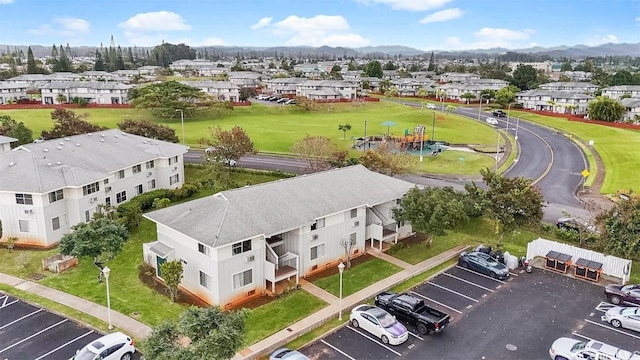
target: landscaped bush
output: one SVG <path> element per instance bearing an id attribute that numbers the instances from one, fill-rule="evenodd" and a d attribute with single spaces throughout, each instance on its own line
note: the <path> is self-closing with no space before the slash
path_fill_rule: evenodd
<path id="1" fill-rule="evenodd" d="M 130 202 L 136 201 L 140 204 L 142 211 L 145 211 L 153 208 L 153 203 L 155 199 L 160 198 L 167 198 L 171 199 L 173 194 L 174 190 L 168 189 L 156 189 L 139 195 L 133 198 Z"/>
<path id="2" fill-rule="evenodd" d="M 193 184 L 184 184 L 181 188 L 173 190 L 172 191 L 171 196 L 169 196 L 170 199 L 174 201 L 181 200 L 188 198 L 194 195 L 198 190 L 198 186 Z"/>

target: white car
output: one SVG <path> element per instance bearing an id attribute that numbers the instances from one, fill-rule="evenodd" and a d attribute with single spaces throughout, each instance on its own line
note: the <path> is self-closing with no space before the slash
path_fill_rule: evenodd
<path id="1" fill-rule="evenodd" d="M 394 317 L 384 310 L 375 306 L 363 304 L 357 306 L 351 311 L 350 318 L 351 325 L 355 328 L 359 327 L 380 339 L 384 344 L 399 345 L 408 340 L 408 330 L 403 324 L 397 321 Z"/>
<path id="2" fill-rule="evenodd" d="M 571 338 L 561 337 L 554 341 L 549 350 L 549 354 L 552 360 L 569 360 L 600 359 L 613 359 L 636 360 L 640 360 L 640 354 L 636 352 L 635 353 L 606 344 L 596 340 L 584 341 Z"/>
<path id="3" fill-rule="evenodd" d="M 640 331 L 640 307 L 613 307 L 608 310 L 604 313 L 606 314 L 601 317 L 602 321 L 610 323 L 613 327 L 620 328 L 620 327 L 636 331 Z"/>
<path id="4" fill-rule="evenodd" d="M 298 351 L 286 348 L 280 348 L 275 351 L 270 355 L 269 360 L 310 360 L 308 357 Z"/>
<path id="5" fill-rule="evenodd" d="M 213 161 L 220 162 L 227 165 L 231 167 L 235 167 L 237 163 L 237 161 L 233 159 L 221 158 L 216 155 L 216 148 L 214 147 L 210 147 L 206 149 L 205 150 L 204 160 L 207 161 Z"/>
<path id="6" fill-rule="evenodd" d="M 498 125 L 498 120 L 494 118 L 487 118 L 486 120 L 486 124 L 487 123 L 491 125 Z"/>
<path id="7" fill-rule="evenodd" d="M 128 336 L 120 332 L 116 332 L 104 336 L 93 341 L 81 349 L 76 354 L 71 360 L 131 360 L 135 352 L 134 341 Z"/>
<path id="8" fill-rule="evenodd" d="M 436 109 L 436 105 L 429 103 L 426 105 L 427 110 L 428 109 Z"/>

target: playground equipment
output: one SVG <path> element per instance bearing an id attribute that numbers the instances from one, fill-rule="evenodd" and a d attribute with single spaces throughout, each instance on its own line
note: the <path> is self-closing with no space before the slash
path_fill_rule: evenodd
<path id="1" fill-rule="evenodd" d="M 405 129 L 404 134 L 401 138 L 398 139 L 400 143 L 400 149 L 405 150 L 420 150 L 421 146 L 424 151 L 429 136 L 425 136 L 425 125 L 419 125 L 414 128 L 412 135 L 409 133 L 409 129 Z"/>

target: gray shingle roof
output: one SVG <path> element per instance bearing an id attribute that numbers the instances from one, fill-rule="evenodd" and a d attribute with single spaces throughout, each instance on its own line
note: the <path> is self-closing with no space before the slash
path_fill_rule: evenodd
<path id="1" fill-rule="evenodd" d="M 7 152 L 0 153 L 0 191 L 31 193 L 46 193 L 66 187 L 81 186 L 101 180 L 118 170 L 158 158 L 166 158 L 182 154 L 188 150 L 187 146 L 147 138 L 122 132 L 118 130 L 107 130 L 90 134 L 86 134 L 24 145 Z"/>
<path id="2" fill-rule="evenodd" d="M 246 239 L 263 234 L 268 237 L 312 223 L 317 219 L 342 211 L 365 205 L 372 206 L 399 198 L 416 185 L 409 182 L 370 171 L 361 165 L 357 165 L 283 180 L 226 191 L 207 197 L 180 204 L 146 214 L 147 218 L 176 230 L 202 243 L 215 247 Z"/>
<path id="3" fill-rule="evenodd" d="M 84 88 L 106 90 L 124 90 L 132 88 L 134 86 L 115 82 L 91 81 L 67 81 L 63 82 L 52 82 L 41 87 L 43 89 L 65 89 Z"/>
<path id="4" fill-rule="evenodd" d="M 0 144 L 11 143 L 17 141 L 18 141 L 18 139 L 11 137 L 0 135 Z"/>

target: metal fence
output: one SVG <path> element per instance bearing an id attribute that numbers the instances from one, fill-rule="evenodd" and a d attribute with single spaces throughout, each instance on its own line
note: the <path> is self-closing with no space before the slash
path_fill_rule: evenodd
<path id="1" fill-rule="evenodd" d="M 627 259 L 620 258 L 577 247 L 540 238 L 530 242 L 527 247 L 527 258 L 532 259 L 538 256 L 545 257 L 549 251 L 555 251 L 572 256 L 572 262 L 574 263 L 581 258 L 588 260 L 599 262 L 603 264 L 602 273 L 611 276 L 622 279 L 622 284 L 626 284 L 629 280 L 632 261 Z"/>

